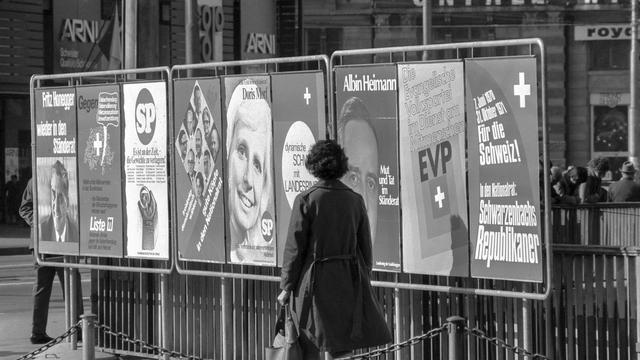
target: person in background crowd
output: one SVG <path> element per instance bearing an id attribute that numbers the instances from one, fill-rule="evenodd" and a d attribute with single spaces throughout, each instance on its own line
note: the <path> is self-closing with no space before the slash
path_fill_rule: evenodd
<path id="1" fill-rule="evenodd" d="M 612 202 L 625 202 L 640 201 L 640 185 L 634 181 L 636 170 L 633 163 L 629 161 L 625 161 L 620 169 L 622 175 L 621 179 L 613 183 L 609 187 L 608 200 Z"/>
<path id="2" fill-rule="evenodd" d="M 4 195 L 5 197 L 6 211 L 7 216 L 5 221 L 9 224 L 16 224 L 17 222 L 18 209 L 20 204 L 20 190 L 17 175 L 12 174 L 10 180 L 5 186 Z"/>
<path id="3" fill-rule="evenodd" d="M 607 202 L 607 191 L 601 186 L 602 180 L 609 168 L 609 163 L 607 158 L 601 157 L 596 157 L 588 162 L 587 169 L 588 174 L 585 182 L 579 185 L 579 193 L 580 203 L 588 203 Z"/>
<path id="4" fill-rule="evenodd" d="M 305 166 L 319 181 L 309 189 L 296 196 L 292 210 L 285 247 L 278 300 L 282 305 L 291 298 L 292 316 L 297 327 L 304 360 L 320 360 L 319 351 L 330 352 L 331 358 L 345 356 L 354 349 L 377 346 L 390 342 L 392 338 L 371 288 L 370 279 L 372 268 L 372 243 L 367 212 L 363 197 L 339 180 L 348 170 L 348 160 L 342 148 L 334 140 L 320 140 L 311 149 L 306 159 Z"/>
<path id="5" fill-rule="evenodd" d="M 64 292 L 64 271 L 62 267 L 40 266 L 34 258 L 34 266 L 36 274 L 33 290 L 34 303 L 33 307 L 32 328 L 30 340 L 32 344 L 44 344 L 49 342 L 54 339 L 47 335 L 46 330 L 48 319 L 49 304 L 53 285 L 54 278 L 57 275 Z M 23 193 L 19 211 L 20 215 L 31 228 L 31 233 L 29 249 L 33 252 L 34 246 L 35 232 L 33 226 L 33 196 L 32 179 L 29 180 Z M 78 315 L 83 314 L 83 309 L 82 294 L 80 276 L 76 268 L 76 299 L 78 306 Z M 50 261 L 60 261 L 62 256 L 44 255 L 45 260 Z M 80 333 L 77 340 L 81 340 Z"/>
<path id="6" fill-rule="evenodd" d="M 562 179 L 562 168 L 558 166 L 551 166 L 549 173 L 550 181 L 549 179 L 551 204 L 557 204 L 561 202 L 561 197 L 557 190 L 557 186 Z M 543 187 L 541 186 L 540 190 L 542 195 Z"/>
<path id="7" fill-rule="evenodd" d="M 560 181 L 555 185 L 555 189 L 559 197 L 560 201 L 559 203 L 573 205 L 580 203 L 580 201 L 578 193 L 579 185 L 585 182 L 587 177 L 587 169 L 583 167 L 570 166 L 566 172 L 565 171 Z"/>

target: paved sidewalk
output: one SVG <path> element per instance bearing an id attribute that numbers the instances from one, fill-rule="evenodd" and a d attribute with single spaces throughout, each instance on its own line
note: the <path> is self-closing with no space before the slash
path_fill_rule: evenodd
<path id="1" fill-rule="evenodd" d="M 22 225 L 18 225 L 0 224 L 0 256 L 7 255 L 16 255 L 27 254 L 29 253 L 30 233 L 30 228 Z"/>

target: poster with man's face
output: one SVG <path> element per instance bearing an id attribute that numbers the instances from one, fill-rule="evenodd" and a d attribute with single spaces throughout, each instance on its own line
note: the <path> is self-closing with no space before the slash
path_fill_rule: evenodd
<path id="1" fill-rule="evenodd" d="M 166 84 L 162 82 L 151 82 L 149 83 L 132 83 L 123 85 L 124 141 L 124 153 L 126 228 L 126 256 L 136 258 L 169 259 L 169 210 L 167 174 L 167 122 Z"/>
<path id="2" fill-rule="evenodd" d="M 226 191 L 227 247 L 228 259 L 232 263 L 272 266 L 276 264 L 276 237 L 272 153 L 273 126 L 271 112 L 270 76 L 253 76 L 232 76 L 224 78 L 226 129 L 225 128 L 226 170 L 227 187 Z"/>
<path id="3" fill-rule="evenodd" d="M 397 83 L 395 66 L 389 65 L 352 66 L 337 67 L 335 71 L 336 91 L 336 115 L 338 142 L 344 147 L 349 163 L 348 173 L 340 180 L 364 198 L 370 223 L 373 246 L 373 257 L 374 269 L 386 271 L 400 271 L 400 223 L 397 126 Z"/>
<path id="4" fill-rule="evenodd" d="M 35 91 L 36 155 L 36 178 L 32 184 L 37 188 L 34 202 L 37 206 L 37 212 L 38 218 L 34 220 L 38 227 L 38 248 L 40 253 L 74 255 L 78 255 L 79 249 L 77 170 L 76 162 L 77 158 L 76 97 L 75 88 L 48 88 Z"/>
<path id="5" fill-rule="evenodd" d="M 80 215 L 79 219 L 80 229 L 80 255 L 122 258 L 123 254 L 123 225 L 121 159 L 121 99 L 119 86 L 115 85 L 100 85 L 77 87 L 78 129 L 78 141 L 80 153 L 78 164 L 79 194 L 81 199 L 88 199 L 79 203 Z"/>
<path id="6" fill-rule="evenodd" d="M 189 260 L 209 262 L 225 262 L 223 190 L 223 170 L 222 133 L 220 83 L 219 79 L 185 79 L 174 81 L 174 109 L 175 159 L 176 196 L 178 237 L 178 255 L 180 260 Z"/>

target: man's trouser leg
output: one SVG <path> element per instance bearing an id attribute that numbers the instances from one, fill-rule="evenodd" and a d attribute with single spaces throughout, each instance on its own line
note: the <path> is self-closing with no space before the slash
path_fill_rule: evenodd
<path id="1" fill-rule="evenodd" d="M 54 277 L 57 273 L 62 284 L 64 276 L 62 268 L 35 265 L 36 278 L 33 290 L 34 299 L 33 312 L 32 335 L 37 336 L 46 334 L 46 329 L 48 318 L 49 305 Z"/>

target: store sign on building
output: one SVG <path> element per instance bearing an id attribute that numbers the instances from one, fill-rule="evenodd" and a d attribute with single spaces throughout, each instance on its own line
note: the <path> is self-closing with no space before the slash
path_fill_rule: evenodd
<path id="1" fill-rule="evenodd" d="M 198 0 L 198 15 L 200 54 L 200 60 L 204 62 L 218 61 L 222 61 L 223 57 L 223 38 L 224 16 L 222 4 L 222 0 Z"/>
<path id="2" fill-rule="evenodd" d="M 242 59 L 254 59 L 274 57 L 277 56 L 275 16 L 276 12 L 275 3 L 273 0 L 241 0 L 241 39 Z"/>
<path id="3" fill-rule="evenodd" d="M 618 23 L 620 24 L 609 24 L 587 25 L 575 25 L 575 32 L 574 36 L 576 41 L 608 40 L 629 40 L 631 37 L 631 26 L 627 24 Z"/>
<path id="4" fill-rule="evenodd" d="M 58 1 L 53 3 L 53 31 L 55 32 L 53 48 L 53 73 L 60 73 L 99 70 L 110 68 L 109 55 L 111 51 L 111 44 L 113 37 L 113 25 L 111 21 L 105 21 L 101 19 L 100 2 L 75 0 L 71 3 Z"/>

